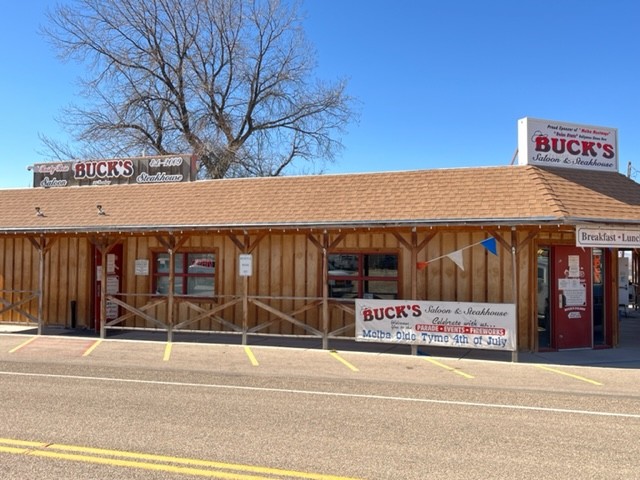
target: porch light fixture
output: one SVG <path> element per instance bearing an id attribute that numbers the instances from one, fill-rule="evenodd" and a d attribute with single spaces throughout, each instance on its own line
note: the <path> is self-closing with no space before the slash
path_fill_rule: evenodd
<path id="1" fill-rule="evenodd" d="M 96 206 L 99 215 L 106 215 L 106 212 L 103 210 L 102 205 L 99 204 L 97 205 Z"/>
<path id="2" fill-rule="evenodd" d="M 44 217 L 44 213 L 42 212 L 40 207 L 37 206 L 35 207 L 36 215 L 40 217 Z"/>

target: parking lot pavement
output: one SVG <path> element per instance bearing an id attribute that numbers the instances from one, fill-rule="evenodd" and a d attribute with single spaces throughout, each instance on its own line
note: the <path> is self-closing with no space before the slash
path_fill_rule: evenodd
<path id="1" fill-rule="evenodd" d="M 302 389 L 309 382 L 339 388 L 343 380 L 356 382 L 364 392 L 381 382 L 389 385 L 402 384 L 407 388 L 429 385 L 450 388 L 475 386 L 516 392 L 522 389 L 553 392 L 592 393 L 638 396 L 637 386 L 640 381 L 640 370 L 628 366 L 609 368 L 603 362 L 585 366 L 574 363 L 539 361 L 537 355 L 517 363 L 490 360 L 426 355 L 408 355 L 384 352 L 366 352 L 351 350 L 324 350 L 316 348 L 283 347 L 193 342 L 175 342 L 86 337 L 71 335 L 30 335 L 13 333 L 0 335 L 0 363 L 46 365 L 48 371 L 66 372 L 77 367 L 76 373 L 86 371 L 115 372 L 121 376 L 135 378 L 141 368 L 150 369 L 171 380 L 180 379 L 183 372 L 206 380 L 214 377 L 228 382 L 250 378 L 255 385 L 288 388 L 293 384 Z"/>
<path id="2" fill-rule="evenodd" d="M 330 351 L 349 353 L 389 354 L 396 357 L 398 363 L 402 357 L 425 357 L 434 359 L 441 358 L 451 362 L 466 360 L 482 360 L 506 363 L 535 364 L 570 366 L 583 366 L 640 369 L 640 311 L 630 310 L 620 317 L 620 343 L 616 348 L 587 349 L 545 352 L 518 352 L 514 359 L 513 352 L 448 348 L 429 348 L 421 346 L 413 351 L 409 345 L 358 342 L 348 339 L 330 339 L 329 344 Z M 219 355 L 223 356 L 208 363 L 210 368 L 224 363 L 223 358 L 239 354 L 246 359 L 246 353 L 241 347 L 241 336 L 229 334 L 175 332 L 173 343 L 177 345 L 211 345 L 226 346 Z M 49 342 L 46 348 L 50 350 L 58 350 L 62 353 L 69 349 L 68 353 L 89 348 L 98 338 L 95 332 L 88 330 L 46 327 L 42 337 L 75 339 L 76 343 Z M 149 342 L 158 346 L 148 348 L 159 350 L 162 356 L 186 356 L 189 349 L 162 346 L 166 343 L 166 332 L 141 330 L 130 331 L 114 330 L 109 332 L 107 340 L 115 340 Z M 321 340 L 316 338 L 249 335 L 247 345 L 250 349 L 277 347 L 323 352 Z M 11 336 L 18 339 L 35 335 L 36 329 L 28 326 L 0 325 L 0 337 Z M 118 354 L 121 364 L 136 363 L 141 350 L 139 346 L 121 349 Z M 102 348 L 95 348 L 94 358 L 100 358 Z M 30 348 L 45 348 L 41 341 Z M 254 358 L 253 362 L 259 362 L 259 358 Z M 192 348 L 192 353 L 198 349 Z M 463 374 L 456 374 L 464 378 Z"/>

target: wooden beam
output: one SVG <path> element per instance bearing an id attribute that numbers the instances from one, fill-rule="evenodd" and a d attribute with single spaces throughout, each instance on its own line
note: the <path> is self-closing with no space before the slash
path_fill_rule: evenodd
<path id="1" fill-rule="evenodd" d="M 413 250 L 415 243 L 413 244 L 408 241 L 398 232 L 394 231 L 393 234 L 396 239 L 403 245 L 405 249 L 410 251 Z M 416 232 L 412 232 L 412 238 L 413 240 L 413 235 Z"/>
<path id="2" fill-rule="evenodd" d="M 346 234 L 340 233 L 331 243 L 328 248 L 328 250 L 332 250 L 336 248 L 338 244 L 342 242 L 344 239 Z"/>
<path id="3" fill-rule="evenodd" d="M 316 246 L 317 249 L 321 251 L 324 248 L 321 242 L 316 239 L 310 232 L 308 235 L 307 233 L 307 238 L 312 244 Z"/>

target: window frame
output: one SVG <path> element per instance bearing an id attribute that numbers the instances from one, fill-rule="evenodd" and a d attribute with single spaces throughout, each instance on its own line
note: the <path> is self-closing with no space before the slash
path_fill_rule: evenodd
<path id="1" fill-rule="evenodd" d="M 328 273 L 327 278 L 327 283 L 333 280 L 342 281 L 349 281 L 356 282 L 357 288 L 357 292 L 355 297 L 346 297 L 350 299 L 364 298 L 364 286 L 366 281 L 387 281 L 396 283 L 396 295 L 395 299 L 402 299 L 401 251 L 395 249 L 341 249 L 327 252 L 327 264 L 331 255 L 353 255 L 358 257 L 358 269 L 356 275 L 332 275 Z M 384 276 L 364 275 L 365 257 L 368 255 L 386 255 L 395 256 L 397 261 L 397 272 L 395 276 Z M 331 296 L 331 286 L 329 285 L 328 299 L 339 299 L 344 297 Z M 327 272 L 330 272 L 328 264 L 327 266 Z"/>
<path id="2" fill-rule="evenodd" d="M 186 248 L 174 253 L 174 257 L 183 256 L 182 268 L 182 272 L 174 272 L 174 278 L 182 278 L 182 293 L 174 292 L 174 296 L 201 302 L 217 302 L 219 286 L 219 248 Z M 200 254 L 213 255 L 214 259 L 214 271 L 212 274 L 204 273 L 189 273 L 188 256 L 191 254 Z M 169 278 L 170 271 L 160 273 L 157 269 L 157 260 L 160 255 L 170 255 L 165 249 L 150 249 L 151 257 L 150 261 L 151 265 L 151 278 L 150 287 L 152 296 L 165 296 L 169 293 L 163 294 L 157 293 L 158 278 Z M 213 291 L 211 295 L 192 295 L 185 292 L 188 287 L 189 278 L 213 278 Z"/>

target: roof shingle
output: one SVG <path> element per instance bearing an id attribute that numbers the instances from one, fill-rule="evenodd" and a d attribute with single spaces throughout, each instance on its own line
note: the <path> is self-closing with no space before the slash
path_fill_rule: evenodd
<path id="1" fill-rule="evenodd" d="M 640 223 L 640 185 L 620 174 L 525 165 L 517 166 L 445 169 L 357 174 L 231 179 L 165 184 L 122 185 L 90 187 L 11 189 L 0 190 L 0 232 L 143 230 L 150 229 L 288 226 L 316 226 L 382 224 L 438 224 L 462 222 L 477 224 L 526 223 L 593 221 L 619 223 Z M 98 215 L 97 204 L 102 206 L 107 215 Z M 35 207 L 40 207 L 45 216 L 35 215 Z"/>

